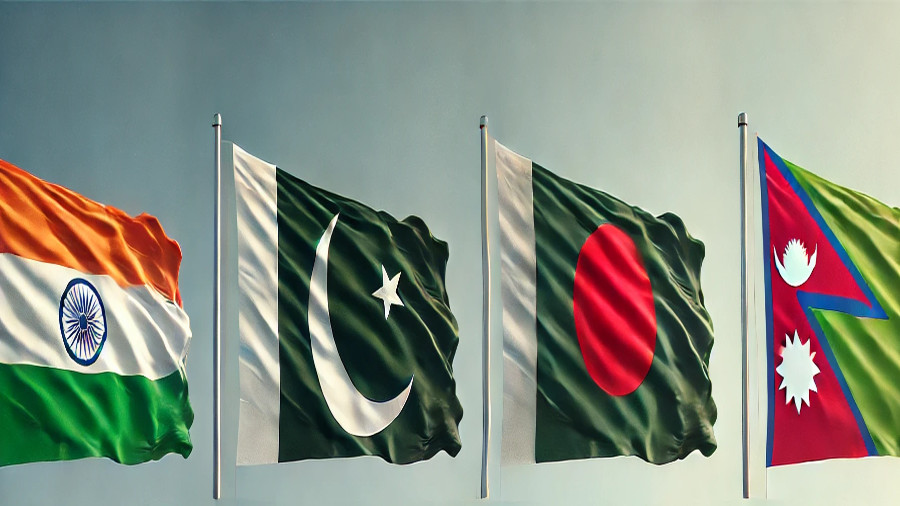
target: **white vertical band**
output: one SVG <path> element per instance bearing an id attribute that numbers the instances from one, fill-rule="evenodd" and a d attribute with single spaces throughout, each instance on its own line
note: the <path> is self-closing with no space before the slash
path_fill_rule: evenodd
<path id="1" fill-rule="evenodd" d="M 502 297 L 504 385 L 501 462 L 505 465 L 535 463 L 535 439 L 537 347 L 536 336 L 536 265 L 532 175 L 532 162 L 495 142 L 499 200 L 499 221 L 501 241 L 501 289 Z"/>
<path id="2" fill-rule="evenodd" d="M 280 384 L 278 325 L 278 244 L 276 167 L 247 153 L 238 146 L 233 145 L 233 160 L 235 183 L 238 239 L 239 299 L 239 324 L 241 348 L 239 353 L 240 409 L 237 456 L 237 465 L 277 463 L 279 446 Z"/>

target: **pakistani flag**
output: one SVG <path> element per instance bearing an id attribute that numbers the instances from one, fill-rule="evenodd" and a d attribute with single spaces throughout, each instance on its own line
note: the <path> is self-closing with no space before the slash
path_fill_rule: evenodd
<path id="1" fill-rule="evenodd" d="M 900 454 L 900 338 L 900 267 L 900 211 L 861 193 L 833 184 L 783 159 L 759 139 L 758 147 L 762 197 L 767 312 L 768 410 L 767 465 L 773 466 L 826 459 Z"/>
<path id="2" fill-rule="evenodd" d="M 420 218 L 411 217 L 399 222 L 387 214 L 310 185 L 234 146 L 233 151 L 239 238 L 240 332 L 241 336 L 240 379 L 241 390 L 238 465 L 293 461 L 302 459 L 375 455 L 395 464 L 426 460 L 442 450 L 455 457 L 461 447 L 457 430 L 463 411 L 457 398 L 451 364 L 458 342 L 458 328 L 450 309 L 444 282 L 448 245 L 434 238 Z"/>
<path id="3" fill-rule="evenodd" d="M 708 457 L 716 448 L 713 427 L 717 412 L 711 394 L 708 363 L 713 340 L 712 323 L 704 306 L 699 277 L 705 246 L 688 234 L 680 218 L 668 213 L 657 218 L 602 192 L 567 181 L 496 143 L 496 167 L 499 180 L 504 342 L 504 403 L 502 460 L 506 464 L 631 455 L 659 464 L 683 458 L 696 449 Z"/>
<path id="4" fill-rule="evenodd" d="M 192 449 L 188 431 L 193 419 L 184 367 L 191 331 L 178 289 L 178 273 L 181 260 L 180 246 L 166 235 L 156 218 L 145 214 L 134 217 L 37 178 L 0 159 L 0 315 L 0 466 L 29 462 L 105 457 L 124 464 L 135 464 L 177 453 L 187 458 Z"/>

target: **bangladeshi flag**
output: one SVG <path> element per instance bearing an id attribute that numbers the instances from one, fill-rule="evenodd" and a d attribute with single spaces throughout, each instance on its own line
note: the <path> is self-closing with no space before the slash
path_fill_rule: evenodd
<path id="1" fill-rule="evenodd" d="M 900 454 L 900 339 L 898 288 L 900 284 L 900 212 L 868 196 L 831 183 L 779 157 L 759 139 L 759 164 L 761 177 L 767 310 L 768 410 L 767 465 L 772 466 L 825 459 Z"/>
<path id="2" fill-rule="evenodd" d="M 696 449 L 708 457 L 717 447 L 712 427 L 718 414 L 712 397 L 708 366 L 713 340 L 712 322 L 704 306 L 699 276 L 705 246 L 689 235 L 681 219 L 671 213 L 656 217 L 602 192 L 564 179 L 496 143 L 496 164 L 500 202 L 500 212 L 504 345 L 504 404 L 502 458 L 505 465 L 633 454 L 656 465 L 683 458 Z"/>

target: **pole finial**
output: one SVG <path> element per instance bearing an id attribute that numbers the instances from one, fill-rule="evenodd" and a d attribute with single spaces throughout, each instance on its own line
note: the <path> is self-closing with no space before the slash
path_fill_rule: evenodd
<path id="1" fill-rule="evenodd" d="M 488 124 L 488 118 L 486 115 L 482 115 L 480 118 L 480 128 L 483 128 L 487 126 Z"/>
<path id="2" fill-rule="evenodd" d="M 746 112 L 740 112 L 738 116 L 738 126 L 744 126 L 748 125 L 748 117 Z"/>
<path id="3" fill-rule="evenodd" d="M 222 126 L 222 121 L 221 114 L 217 113 L 214 116 L 213 124 L 212 125 L 213 127 Z"/>

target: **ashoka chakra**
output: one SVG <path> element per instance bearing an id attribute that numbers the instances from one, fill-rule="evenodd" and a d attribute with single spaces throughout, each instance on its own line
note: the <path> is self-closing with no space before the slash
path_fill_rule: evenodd
<path id="1" fill-rule="evenodd" d="M 79 364 L 87 366 L 95 362 L 99 356 L 107 336 L 107 328 L 105 310 L 99 294 L 94 286 L 89 282 L 79 277 L 71 280 L 61 296 L 59 310 L 59 322 L 61 334 L 68 355 Z"/>

